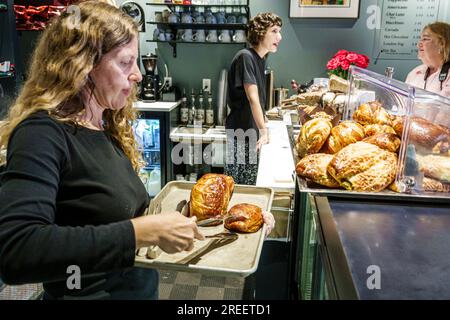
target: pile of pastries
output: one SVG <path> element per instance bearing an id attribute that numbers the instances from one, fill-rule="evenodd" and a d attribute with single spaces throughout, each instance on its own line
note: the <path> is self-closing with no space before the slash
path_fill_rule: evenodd
<path id="1" fill-rule="evenodd" d="M 295 167 L 298 175 L 323 186 L 334 188 L 344 188 L 348 190 L 371 192 L 377 192 L 389 187 L 393 190 L 398 191 L 393 183 L 398 169 L 398 152 L 400 147 L 404 121 L 402 117 L 389 114 L 378 101 L 362 103 L 352 116 L 352 120 L 343 121 L 333 127 L 331 116 L 323 112 L 319 112 L 313 115 L 312 119 L 303 124 L 296 142 L 297 155 L 301 158 Z M 418 168 L 424 175 L 423 188 L 428 191 L 446 191 L 450 182 L 450 129 L 434 124 L 422 118 L 414 117 L 410 120 L 409 141 L 416 146 Z"/>
<path id="2" fill-rule="evenodd" d="M 253 204 L 246 203 L 236 204 L 227 211 L 228 206 L 234 190 L 234 181 L 232 177 L 226 175 L 210 173 L 202 176 L 193 187 L 191 191 L 189 207 L 189 212 L 190 216 L 196 216 L 198 221 L 213 218 L 223 219 L 225 228 L 232 231 L 247 233 L 252 233 L 257 231 L 263 226 L 263 217 L 261 208 Z"/>

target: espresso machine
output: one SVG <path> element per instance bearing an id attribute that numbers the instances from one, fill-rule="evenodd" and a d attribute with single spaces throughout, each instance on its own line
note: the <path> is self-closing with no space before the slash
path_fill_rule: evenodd
<path id="1" fill-rule="evenodd" d="M 155 101 L 159 100 L 159 77 L 157 73 L 157 55 L 153 54 L 148 54 L 141 57 L 142 61 L 145 71 L 145 75 L 143 76 L 141 92 L 141 99 L 145 101 Z"/>

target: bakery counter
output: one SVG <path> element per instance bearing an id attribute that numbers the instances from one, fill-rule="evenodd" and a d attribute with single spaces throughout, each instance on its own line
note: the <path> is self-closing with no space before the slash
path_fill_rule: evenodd
<path id="1" fill-rule="evenodd" d="M 293 192 L 295 188 L 295 184 L 293 175 L 295 166 L 288 134 L 285 121 L 269 121 L 267 125 L 270 135 L 270 139 L 268 144 L 262 146 L 260 153 L 259 165 L 256 185 L 263 187 L 270 187 L 277 191 L 282 191 Z"/>
<path id="2" fill-rule="evenodd" d="M 450 241 L 450 204 L 439 205 L 431 203 L 394 202 L 375 200 L 355 200 L 316 196 L 314 200 L 316 209 L 313 218 L 317 227 L 317 238 L 318 252 L 322 254 L 321 262 L 315 261 L 315 266 L 321 266 L 319 270 L 312 272 L 325 280 L 327 288 L 329 297 L 341 299 L 450 299 L 450 288 L 447 283 L 450 276 L 450 249 L 448 245 Z"/>
<path id="3" fill-rule="evenodd" d="M 138 101 L 134 102 L 133 106 L 140 111 L 144 111 L 163 112 L 169 112 L 175 109 L 181 102 L 181 100 L 180 100 L 176 102 L 170 102 L 158 101 L 152 102 L 142 101 Z"/>

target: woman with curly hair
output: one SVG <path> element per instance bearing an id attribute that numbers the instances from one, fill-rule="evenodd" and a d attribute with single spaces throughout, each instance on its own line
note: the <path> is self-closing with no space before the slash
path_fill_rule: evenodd
<path id="1" fill-rule="evenodd" d="M 154 270 L 133 267 L 136 248 L 154 245 L 169 253 L 192 249 L 194 238 L 203 239 L 193 220 L 176 213 L 142 216 L 150 200 L 144 186 L 137 175 L 141 162 L 132 130 L 132 122 L 136 117 L 132 104 L 136 94 L 136 83 L 142 79 L 137 63 L 138 47 L 138 29 L 132 19 L 116 7 L 100 2 L 88 1 L 80 3 L 52 21 L 43 33 L 34 54 L 28 79 L 0 129 L 0 147 L 7 150 L 6 168 L 0 177 L 0 276 L 6 284 L 43 283 L 45 299 L 156 299 L 158 295 L 158 273 Z"/>
<path id="2" fill-rule="evenodd" d="M 239 51 L 232 60 L 228 75 L 228 105 L 231 111 L 226 120 L 227 138 L 227 156 L 225 173 L 232 176 L 237 184 L 255 185 L 258 168 L 258 152 L 262 145 L 269 143 L 269 135 L 266 127 L 263 109 L 266 103 L 266 83 L 265 79 L 266 59 L 270 52 L 275 53 L 282 38 L 281 33 L 282 22 L 280 17 L 272 13 L 260 13 L 250 21 L 247 31 L 247 39 L 251 47 Z"/>

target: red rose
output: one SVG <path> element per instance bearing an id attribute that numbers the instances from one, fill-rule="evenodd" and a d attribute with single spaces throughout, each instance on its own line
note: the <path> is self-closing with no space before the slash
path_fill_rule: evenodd
<path id="1" fill-rule="evenodd" d="M 327 64 L 327 68 L 328 70 L 332 70 L 336 69 L 339 63 L 336 59 L 331 59 Z"/>
<path id="2" fill-rule="evenodd" d="M 339 50 L 335 55 L 334 57 L 342 56 L 346 56 L 348 53 L 348 51 L 346 50 Z"/>
<path id="3" fill-rule="evenodd" d="M 363 68 L 367 68 L 369 63 L 368 58 L 361 55 L 360 55 L 356 61 L 356 65 L 359 67 Z"/>
<path id="4" fill-rule="evenodd" d="M 338 61 L 334 58 L 330 60 L 327 64 L 327 69 L 330 70 L 334 70 L 338 67 L 339 63 L 339 61 Z"/>
<path id="5" fill-rule="evenodd" d="M 350 52 L 346 57 L 347 61 L 351 63 L 355 63 L 358 59 L 359 55 L 353 52 Z"/>
<path id="6" fill-rule="evenodd" d="M 347 70 L 348 70 L 350 66 L 350 62 L 346 60 L 345 60 L 341 62 L 340 65 L 342 68 L 342 69 Z"/>

